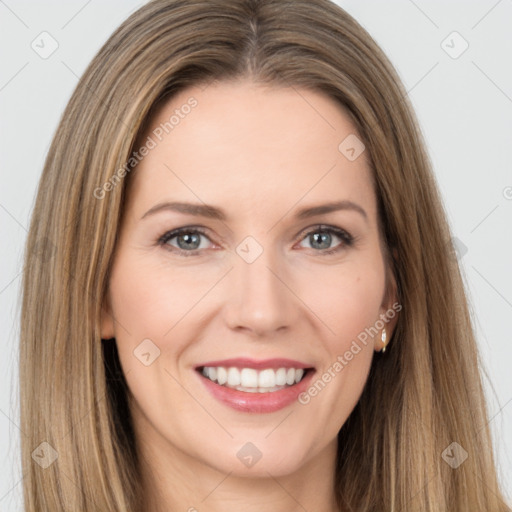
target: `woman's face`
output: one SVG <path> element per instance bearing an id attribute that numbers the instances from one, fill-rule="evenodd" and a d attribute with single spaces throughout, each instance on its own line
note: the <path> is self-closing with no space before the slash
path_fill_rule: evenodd
<path id="1" fill-rule="evenodd" d="M 329 453 L 334 457 L 337 434 L 358 401 L 367 378 L 374 350 L 381 350 L 382 319 L 396 298 L 385 303 L 385 264 L 377 226 L 377 208 L 367 156 L 344 109 L 324 94 L 300 88 L 264 88 L 251 82 L 221 83 L 184 90 L 157 111 L 137 153 L 140 162 L 132 175 L 102 323 L 102 338 L 116 338 L 120 360 L 131 394 L 131 407 L 138 440 L 148 453 L 205 465 L 227 473 L 275 476 L 289 474 Z M 389 337 L 393 321 L 386 326 Z"/>

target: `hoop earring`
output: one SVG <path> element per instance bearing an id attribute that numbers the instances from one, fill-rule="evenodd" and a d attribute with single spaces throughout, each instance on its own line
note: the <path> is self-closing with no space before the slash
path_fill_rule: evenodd
<path id="1" fill-rule="evenodd" d="M 382 348 L 381 352 L 384 353 L 386 349 L 386 345 L 387 335 L 386 330 L 387 329 L 383 328 L 381 336 L 381 339 L 384 344 L 383 348 Z"/>

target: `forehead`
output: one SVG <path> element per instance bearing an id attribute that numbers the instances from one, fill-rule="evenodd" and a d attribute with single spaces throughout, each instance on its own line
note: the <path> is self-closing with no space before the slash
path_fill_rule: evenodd
<path id="1" fill-rule="evenodd" d="M 217 82 L 203 88 L 193 87 L 183 90 L 158 108 L 140 142 L 153 146 L 138 165 L 133 177 L 133 194 L 137 208 L 151 207 L 151 203 L 166 200 L 188 200 L 213 204 L 223 203 L 226 210 L 231 206 L 252 215 L 262 214 L 272 206 L 285 211 L 304 198 L 304 202 L 350 199 L 365 203 L 370 215 L 374 206 L 370 172 L 365 152 L 352 161 L 340 149 L 340 143 L 357 136 L 355 127 L 343 107 L 333 99 L 320 92 L 297 87 L 281 88 L 264 86 L 250 82 Z"/>

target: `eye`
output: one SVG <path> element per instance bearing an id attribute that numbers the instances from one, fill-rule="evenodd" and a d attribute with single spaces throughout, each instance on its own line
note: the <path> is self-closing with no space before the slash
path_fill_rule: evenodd
<path id="1" fill-rule="evenodd" d="M 185 228 L 181 228 L 165 233 L 158 241 L 159 244 L 163 246 L 170 246 L 171 250 L 174 249 L 179 253 L 185 256 L 195 255 L 199 250 L 207 248 L 204 244 L 201 243 L 201 237 L 211 241 L 206 235 L 204 231 L 198 228 L 186 227 Z"/>
<path id="2" fill-rule="evenodd" d="M 315 229 L 308 231 L 303 239 L 310 243 L 310 248 L 319 250 L 323 254 L 331 254 L 340 251 L 345 248 L 350 247 L 354 244 L 355 238 L 344 230 L 336 227 L 320 225 L 315 227 Z M 333 241 L 333 234 L 335 239 L 341 240 L 341 243 L 330 249 L 331 244 Z"/>
<path id="3" fill-rule="evenodd" d="M 212 243 L 210 239 L 202 229 L 197 227 L 183 227 L 167 232 L 158 239 L 158 244 L 172 251 L 184 256 L 192 256 L 197 255 L 203 250 L 208 248 L 208 243 Z M 301 240 L 309 241 L 310 247 L 323 255 L 328 255 L 337 252 L 354 245 L 356 239 L 343 229 L 332 226 L 319 225 L 304 234 Z M 337 239 L 341 242 L 334 247 L 331 247 L 333 240 Z"/>

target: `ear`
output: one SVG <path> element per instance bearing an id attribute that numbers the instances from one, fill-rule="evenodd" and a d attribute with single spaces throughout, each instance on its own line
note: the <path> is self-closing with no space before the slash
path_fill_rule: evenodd
<path id="1" fill-rule="evenodd" d="M 399 301 L 398 293 L 398 289 L 395 276 L 392 267 L 391 262 L 388 263 L 386 273 L 386 292 L 381 306 L 379 320 L 379 326 L 383 321 L 386 332 L 386 340 L 385 345 L 382 341 L 382 328 L 374 338 L 374 349 L 376 352 L 380 352 L 384 346 L 387 346 L 395 330 L 398 319 L 399 311 L 403 308 Z M 393 248 L 392 252 L 394 261 L 398 258 L 397 250 Z"/>
<path id="2" fill-rule="evenodd" d="M 105 340 L 115 338 L 114 317 L 113 317 L 109 293 L 107 290 L 102 306 L 101 311 L 100 328 L 101 334 L 101 338 Z"/>

